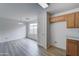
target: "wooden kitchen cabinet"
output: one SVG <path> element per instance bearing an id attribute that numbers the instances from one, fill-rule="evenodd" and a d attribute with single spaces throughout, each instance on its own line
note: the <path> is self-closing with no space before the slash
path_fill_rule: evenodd
<path id="1" fill-rule="evenodd" d="M 79 12 L 77 12 L 75 16 L 75 27 L 78 28 L 79 28 Z"/>
<path id="2" fill-rule="evenodd" d="M 78 49 L 77 48 L 78 53 L 77 53 L 79 57 L 79 41 L 77 41 Z"/>
<path id="3" fill-rule="evenodd" d="M 66 55 L 71 56 L 78 56 L 79 54 L 79 50 L 78 52 L 79 48 L 79 42 L 76 40 L 68 39 L 67 42 Z"/>
<path id="4" fill-rule="evenodd" d="M 77 13 L 73 13 L 60 16 L 52 17 L 50 19 L 50 23 L 60 22 L 65 21 L 67 21 L 67 28 L 79 28 L 79 12 L 75 12 Z"/>
<path id="5" fill-rule="evenodd" d="M 69 14 L 65 16 L 65 20 L 67 20 L 67 28 L 75 28 L 75 14 L 73 13 L 74 14 Z"/>
<path id="6" fill-rule="evenodd" d="M 60 16 L 56 17 L 55 21 L 58 22 L 60 22 L 65 21 L 65 20 L 64 16 Z"/>
<path id="7" fill-rule="evenodd" d="M 50 21 L 51 23 L 60 22 L 65 21 L 65 17 L 63 16 L 57 16 L 55 17 L 51 17 Z"/>
<path id="8" fill-rule="evenodd" d="M 51 17 L 50 19 L 50 23 L 55 23 L 55 21 L 56 17 Z"/>

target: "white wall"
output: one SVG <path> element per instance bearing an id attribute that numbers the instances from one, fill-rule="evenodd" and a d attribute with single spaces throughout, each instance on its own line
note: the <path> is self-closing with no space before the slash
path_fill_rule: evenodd
<path id="1" fill-rule="evenodd" d="M 41 10 L 41 11 L 38 16 L 38 44 L 46 49 L 47 49 L 47 12 L 45 10 Z"/>
<path id="2" fill-rule="evenodd" d="M 67 36 L 65 35 L 67 35 L 66 22 L 59 22 L 51 24 L 50 29 L 51 27 L 50 31 L 51 29 L 51 44 L 57 47 L 62 49 L 66 49 L 66 42 Z"/>
<path id="3" fill-rule="evenodd" d="M 13 20 L 13 21 L 9 19 L 0 18 L 0 42 L 4 42 L 18 39 L 24 38 L 26 35 L 26 26 L 23 24 L 17 24 L 20 22 Z"/>
<path id="4" fill-rule="evenodd" d="M 25 26 L 21 26 L 23 27 L 14 28 L 16 29 L 12 30 L 0 33 L 1 37 L 0 42 L 4 42 L 14 40 L 20 39 L 25 37 L 26 35 L 26 30 Z"/>

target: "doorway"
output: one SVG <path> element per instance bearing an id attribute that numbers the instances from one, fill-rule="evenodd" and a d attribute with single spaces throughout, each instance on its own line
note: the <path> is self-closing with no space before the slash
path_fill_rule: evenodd
<path id="1" fill-rule="evenodd" d="M 37 35 L 37 30 L 38 26 L 37 25 L 39 24 L 35 23 L 29 23 L 28 28 L 28 38 L 32 39 L 33 40 L 37 41 L 38 38 L 37 37 L 38 33 Z"/>

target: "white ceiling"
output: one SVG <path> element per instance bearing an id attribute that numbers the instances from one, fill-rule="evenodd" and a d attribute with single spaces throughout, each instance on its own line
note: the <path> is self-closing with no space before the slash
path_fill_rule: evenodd
<path id="1" fill-rule="evenodd" d="M 29 18 L 30 21 L 30 18 L 33 22 L 37 21 L 37 17 L 39 13 L 40 9 L 43 9 L 35 3 L 0 3 L 0 32 L 5 31 L 11 29 L 17 28 L 25 25 L 21 25 L 17 24 L 20 22 L 17 20 L 23 20 L 27 18 Z"/>
<path id="2" fill-rule="evenodd" d="M 47 11 L 51 13 L 51 14 L 55 14 L 66 11 L 76 8 L 79 8 L 79 3 L 51 3 L 47 9 Z"/>
<path id="3" fill-rule="evenodd" d="M 37 4 L 31 3 L 2 3 L 4 4 L 0 3 L 0 17 L 3 18 L 9 19 L 20 20 L 27 18 L 33 19 L 37 19 L 38 11 L 39 13 L 40 8 Z"/>

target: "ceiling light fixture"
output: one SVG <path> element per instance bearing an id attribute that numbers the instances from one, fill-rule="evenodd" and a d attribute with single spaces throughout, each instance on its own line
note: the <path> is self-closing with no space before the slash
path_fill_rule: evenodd
<path id="1" fill-rule="evenodd" d="M 48 4 L 46 3 L 37 3 L 43 8 L 47 8 L 48 6 Z"/>

